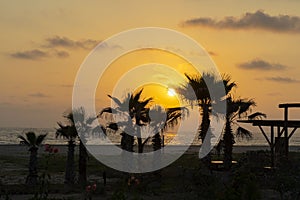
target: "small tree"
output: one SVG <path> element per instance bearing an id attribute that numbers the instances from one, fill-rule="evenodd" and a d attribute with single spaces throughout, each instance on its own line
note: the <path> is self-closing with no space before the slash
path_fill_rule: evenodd
<path id="1" fill-rule="evenodd" d="M 27 132 L 26 134 L 25 132 L 25 137 L 20 135 L 17 137 L 22 140 L 20 141 L 25 144 L 29 147 L 30 154 L 29 163 L 29 173 L 26 179 L 26 184 L 31 185 L 35 185 L 37 184 L 38 172 L 37 167 L 38 161 L 37 157 L 38 153 L 38 148 L 42 143 L 47 135 L 48 134 L 44 134 L 36 136 L 37 135 L 33 132 Z"/>

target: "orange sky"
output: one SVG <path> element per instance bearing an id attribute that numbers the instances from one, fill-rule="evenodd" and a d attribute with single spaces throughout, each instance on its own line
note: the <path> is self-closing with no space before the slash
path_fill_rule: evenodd
<path id="1" fill-rule="evenodd" d="M 295 0 L 282 1 L 276 0 L 271 2 L 266 0 L 246 1 L 232 0 L 228 1 L 216 0 L 208 1 L 188 0 L 142 1 L 138 0 L 98 1 L 86 1 L 82 3 L 70 1 L 19 1 L 17 5 L 14 1 L 0 1 L 1 40 L 0 51 L 1 62 L 0 71 L 0 127 L 55 127 L 63 112 L 71 107 L 72 99 L 72 89 L 76 74 L 81 64 L 95 45 L 109 37 L 122 31 L 134 28 L 152 26 L 173 29 L 183 33 L 194 39 L 208 51 L 221 72 L 230 74 L 239 86 L 236 92 L 237 96 L 254 98 L 258 105 L 255 110 L 267 113 L 269 118 L 281 118 L 283 114 L 278 107 L 278 103 L 289 102 L 300 102 L 300 95 L 298 91 L 300 80 L 300 70 L 299 66 L 300 48 L 300 2 Z M 157 52 L 140 53 L 136 52 L 131 55 L 127 55 L 115 61 L 110 68 L 115 77 L 103 76 L 98 86 L 96 104 L 100 107 L 105 104 L 105 100 L 101 100 L 100 94 L 105 96 L 110 90 L 107 83 L 112 87 L 126 69 L 153 61 L 172 66 L 175 70 L 186 69 L 186 64 L 171 55 Z M 300 111 L 292 111 L 292 117 L 299 119 Z"/>

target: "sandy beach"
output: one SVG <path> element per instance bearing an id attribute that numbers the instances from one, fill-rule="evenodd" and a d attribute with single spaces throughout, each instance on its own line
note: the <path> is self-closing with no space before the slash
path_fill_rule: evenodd
<path id="1" fill-rule="evenodd" d="M 21 156 L 28 155 L 27 148 L 27 147 L 23 145 L 11 144 L 4 144 L 0 145 L 0 155 L 6 155 Z M 269 146 L 264 146 L 253 145 L 249 146 L 234 146 L 233 151 L 233 153 L 244 153 L 248 151 L 257 151 L 261 150 L 266 151 L 270 150 Z M 199 150 L 200 146 L 196 145 L 191 145 L 187 150 L 185 153 L 188 154 L 194 154 L 199 152 Z M 59 153 L 62 154 L 66 154 L 67 152 L 67 145 L 51 145 L 54 147 L 59 149 Z M 289 152 L 300 152 L 300 146 L 290 146 L 289 150 L 291 151 Z M 152 146 L 145 146 L 145 151 L 148 152 L 152 150 Z M 176 149 L 178 147 L 182 147 L 178 145 L 171 145 L 168 147 Z M 44 153 L 44 151 L 43 147 L 39 147 L 39 153 Z M 90 145 L 90 146 L 94 147 L 98 147 L 95 145 Z M 76 150 L 74 154 L 78 153 Z"/>

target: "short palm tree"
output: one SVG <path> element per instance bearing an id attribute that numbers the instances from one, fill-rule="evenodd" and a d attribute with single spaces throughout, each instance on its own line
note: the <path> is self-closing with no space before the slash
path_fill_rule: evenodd
<path id="1" fill-rule="evenodd" d="M 67 139 L 68 141 L 68 147 L 67 158 L 65 176 L 65 183 L 68 184 L 74 184 L 75 182 L 75 163 L 74 158 L 75 142 L 77 137 L 77 133 L 76 128 L 74 124 L 74 120 L 72 112 L 68 113 L 63 116 L 67 121 L 67 124 L 65 125 L 60 122 L 58 122 L 58 124 L 59 128 L 56 131 L 56 137 L 62 137 Z"/>
<path id="2" fill-rule="evenodd" d="M 188 115 L 188 109 L 184 107 L 180 107 L 166 108 L 163 111 L 159 106 L 158 108 L 160 109 L 155 109 L 155 106 L 154 109 L 149 111 L 151 112 L 155 112 L 151 114 L 157 116 L 152 119 L 149 119 L 150 123 L 150 126 L 155 127 L 154 129 L 156 132 L 152 138 L 152 143 L 154 152 L 155 151 L 161 149 L 162 145 L 162 141 L 161 134 L 163 134 L 169 128 L 173 128 L 178 123 L 179 119 L 181 119 Z M 163 123 L 163 125 L 160 124 Z"/>
<path id="3" fill-rule="evenodd" d="M 25 137 L 20 135 L 17 137 L 22 140 L 20 141 L 25 144 L 29 147 L 30 154 L 29 165 L 29 175 L 28 175 L 26 180 L 26 184 L 31 185 L 36 185 L 37 183 L 38 174 L 37 167 L 38 162 L 37 159 L 38 152 L 38 148 L 42 143 L 47 135 L 47 134 L 38 135 L 38 136 L 33 132 L 27 132 L 26 134 L 25 132 Z"/>
<path id="4" fill-rule="evenodd" d="M 138 144 L 138 152 L 142 154 L 144 144 L 146 144 L 142 141 L 141 132 L 141 127 L 145 125 L 149 121 L 147 114 L 149 110 L 148 106 L 152 98 L 145 99 L 141 100 L 141 96 L 143 88 L 136 93 L 132 94 L 128 93 L 122 101 L 115 97 L 108 95 L 116 104 L 116 108 L 108 107 L 103 109 L 97 117 L 103 117 L 103 113 L 107 113 L 115 115 L 118 121 L 117 123 L 113 121 L 109 121 L 106 126 L 106 127 L 115 131 L 122 130 L 121 135 L 121 148 L 129 152 L 133 152 L 134 136 L 138 137 L 137 138 Z"/>

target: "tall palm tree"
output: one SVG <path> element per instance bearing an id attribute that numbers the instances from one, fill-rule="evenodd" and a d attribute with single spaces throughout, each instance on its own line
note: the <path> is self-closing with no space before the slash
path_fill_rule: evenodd
<path id="1" fill-rule="evenodd" d="M 210 73 L 204 73 L 202 76 L 198 75 L 193 76 L 186 74 L 185 75 L 188 80 L 186 84 L 181 86 L 182 87 L 177 88 L 177 92 L 192 106 L 198 106 L 199 110 L 202 120 L 198 129 L 198 133 L 199 133 L 198 137 L 202 142 L 203 144 L 205 137 L 212 138 L 210 127 L 210 116 L 212 113 L 212 104 L 220 100 L 220 97 L 216 99 L 212 99 L 207 86 L 208 85 L 214 86 L 223 84 L 222 80 L 218 80 L 214 74 Z M 210 162 L 210 155 L 208 154 L 204 160 L 208 165 Z M 208 140 L 208 145 L 210 145 L 210 140 Z"/>
<path id="2" fill-rule="evenodd" d="M 38 175 L 37 166 L 38 162 L 37 159 L 38 152 L 38 148 L 42 143 L 47 135 L 48 134 L 44 134 L 36 136 L 37 135 L 33 132 L 28 132 L 26 133 L 25 134 L 26 138 L 23 136 L 19 135 L 18 138 L 22 140 L 20 141 L 25 144 L 29 147 L 30 154 L 29 165 L 29 175 L 28 175 L 26 180 L 26 184 L 31 185 L 36 185 L 37 183 L 37 179 Z"/>
<path id="3" fill-rule="evenodd" d="M 78 108 L 70 112 L 64 116 L 67 120 L 67 125 L 63 125 L 60 123 L 58 123 L 59 127 L 56 132 L 57 136 L 61 136 L 69 139 L 68 144 L 68 155 L 66 169 L 65 179 L 66 183 L 70 183 L 70 184 L 74 183 L 75 174 L 74 165 L 74 151 L 75 143 L 76 139 L 79 139 L 79 146 L 78 175 L 78 180 L 79 184 L 84 185 L 86 184 L 87 178 L 86 170 L 87 160 L 88 155 L 87 150 L 85 146 L 86 139 L 84 134 L 89 134 L 91 131 L 89 126 L 93 121 L 97 117 L 91 118 L 87 118 L 85 112 L 84 108 Z M 78 128 L 81 135 L 78 134 L 77 128 Z M 75 121 L 76 118 L 76 122 Z M 76 123 L 76 127 L 75 124 Z"/>
<path id="4" fill-rule="evenodd" d="M 84 108 L 80 107 L 82 108 L 77 108 L 72 111 L 74 119 L 76 119 L 76 127 L 79 131 L 76 130 L 78 136 L 79 142 L 79 157 L 78 168 L 79 172 L 78 181 L 80 185 L 85 186 L 87 181 L 87 161 L 88 155 L 87 150 L 85 146 L 86 141 L 86 137 L 91 131 L 91 127 L 89 126 L 93 121 L 96 117 L 95 118 L 91 117 L 87 118 Z"/>
<path id="5" fill-rule="evenodd" d="M 67 121 L 67 123 L 68 124 L 64 125 L 60 122 L 58 122 L 58 123 L 59 128 L 56 131 L 56 137 L 62 137 L 68 139 L 68 147 L 67 158 L 65 176 L 65 183 L 68 184 L 74 184 L 75 182 L 75 163 L 74 159 L 75 143 L 77 137 L 77 133 L 76 128 L 74 124 L 74 120 L 72 112 L 68 113 L 63 116 Z"/>
<path id="6" fill-rule="evenodd" d="M 251 138 L 252 135 L 251 132 L 244 128 L 238 125 L 236 122 L 237 119 L 242 117 L 247 116 L 248 112 L 251 111 L 252 106 L 253 107 L 257 105 L 256 104 L 254 100 L 250 99 L 234 99 L 230 96 L 228 96 L 226 100 L 227 102 L 227 107 L 226 120 L 223 137 L 224 149 L 224 167 L 227 171 L 231 168 L 232 162 L 232 155 L 233 145 L 235 142 L 235 135 L 233 131 L 233 125 L 237 126 L 236 136 L 238 137 L 242 137 Z M 256 118 L 263 117 L 261 116 L 266 117 L 266 115 L 262 113 L 258 112 L 251 115 Z"/>

